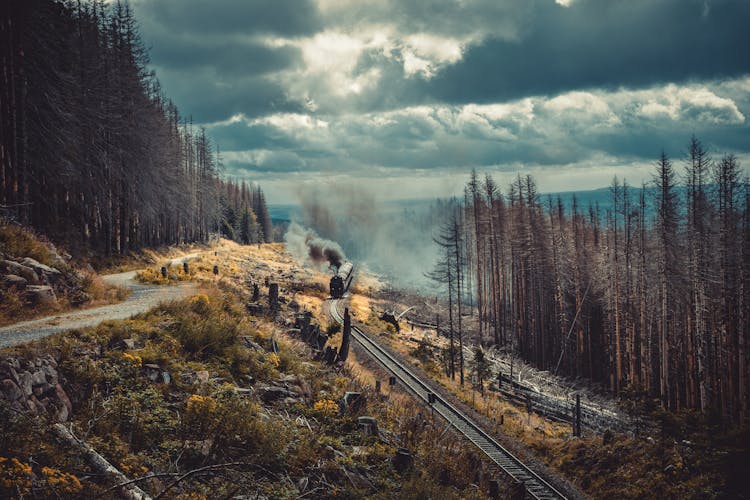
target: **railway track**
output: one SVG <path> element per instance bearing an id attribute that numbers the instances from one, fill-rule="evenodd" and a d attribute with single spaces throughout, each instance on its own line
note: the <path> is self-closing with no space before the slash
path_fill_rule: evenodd
<path id="1" fill-rule="evenodd" d="M 459 432 L 473 443 L 501 469 L 516 481 L 523 484 L 526 494 L 535 499 L 565 499 L 566 497 L 497 442 L 467 415 L 452 405 L 433 390 L 407 367 L 374 341 L 360 329 L 352 325 L 351 335 L 361 347 L 396 377 L 404 387 L 420 400 L 430 406 Z M 343 325 L 343 316 L 339 309 L 344 300 L 330 300 L 330 315 L 336 321 Z"/>

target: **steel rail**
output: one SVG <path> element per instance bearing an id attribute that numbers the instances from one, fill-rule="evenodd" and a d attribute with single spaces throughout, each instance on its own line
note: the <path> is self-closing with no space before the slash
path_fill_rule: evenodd
<path id="1" fill-rule="evenodd" d="M 429 405 L 461 434 L 466 437 L 506 473 L 515 480 L 523 484 L 527 494 L 536 499 L 565 499 L 566 497 L 517 458 L 489 435 L 467 415 L 452 405 L 424 382 L 407 367 L 374 341 L 360 329 L 352 325 L 352 336 L 369 354 L 389 371 L 412 393 L 420 400 Z M 343 324 L 343 318 L 338 308 L 343 300 L 330 300 L 330 315 L 336 321 Z M 434 402 L 430 405 L 429 394 L 433 394 Z"/>

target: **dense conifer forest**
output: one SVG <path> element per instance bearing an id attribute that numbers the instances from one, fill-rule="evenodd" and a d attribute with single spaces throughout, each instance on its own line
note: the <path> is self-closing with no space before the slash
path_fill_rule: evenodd
<path id="1" fill-rule="evenodd" d="M 222 180 L 220 153 L 201 127 L 194 126 L 163 93 L 155 74 L 148 67 L 148 58 L 128 3 L 109 4 L 102 1 L 8 0 L 0 8 L 0 214 L 31 226 L 74 251 L 89 251 L 104 255 L 121 254 L 146 246 L 206 241 L 214 232 L 245 242 L 270 241 L 273 232 L 263 193 L 259 187 Z"/>
<path id="2" fill-rule="evenodd" d="M 519 175 L 504 194 L 489 175 L 481 179 L 474 173 L 466 187 L 465 198 L 443 225 L 437 239 L 443 255 L 432 277 L 448 285 L 450 309 L 449 328 L 457 347 L 463 342 L 461 306 L 475 305 L 480 319 L 478 336 L 483 345 L 494 344 L 514 351 L 537 366 L 550 372 L 599 382 L 616 394 L 627 392 L 658 398 L 666 409 L 695 409 L 726 422 L 745 422 L 748 414 L 748 341 L 750 337 L 750 186 L 733 154 L 713 159 L 704 145 L 694 136 L 687 147 L 687 158 L 673 161 L 664 153 L 655 164 L 653 182 L 636 190 L 615 178 L 611 186 L 612 209 L 602 210 L 597 206 L 565 205 L 561 200 L 539 195 L 533 177 Z M 462 358 L 457 350 L 453 369 L 463 377 Z"/>

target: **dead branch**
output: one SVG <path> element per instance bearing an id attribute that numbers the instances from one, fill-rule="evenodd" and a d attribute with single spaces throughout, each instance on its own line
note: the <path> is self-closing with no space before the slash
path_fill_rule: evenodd
<path id="1" fill-rule="evenodd" d="M 92 468 L 114 482 L 121 483 L 120 494 L 125 498 L 136 500 L 151 500 L 151 496 L 130 481 L 130 480 L 89 445 L 72 434 L 72 432 L 61 423 L 52 424 L 51 430 L 60 439 L 83 455 Z"/>
<path id="2" fill-rule="evenodd" d="M 206 466 L 186 472 L 164 488 L 161 492 L 156 495 L 152 500 L 158 500 L 172 488 L 188 477 L 199 473 L 222 468 L 225 468 L 242 465 L 249 465 L 244 462 L 228 462 L 230 463 L 216 464 Z"/>

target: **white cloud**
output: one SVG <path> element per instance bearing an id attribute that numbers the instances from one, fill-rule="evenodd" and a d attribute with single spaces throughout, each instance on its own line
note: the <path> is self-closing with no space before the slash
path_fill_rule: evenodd
<path id="1" fill-rule="evenodd" d="M 294 113 L 280 113 L 253 120 L 252 123 L 267 124 L 283 129 L 291 131 L 301 130 L 307 130 L 319 128 L 328 128 L 328 122 L 309 115 Z"/>
<path id="2" fill-rule="evenodd" d="M 705 123 L 711 125 L 738 125 L 744 123 L 745 117 L 736 104 L 731 98 L 719 96 L 713 91 L 704 86 L 679 87 L 675 85 L 670 85 L 657 91 L 651 90 L 631 93 L 637 98 L 641 97 L 644 102 L 640 107 L 640 114 L 646 118 L 655 119 L 669 118 L 674 121 L 685 121 L 691 123 Z"/>
<path id="3" fill-rule="evenodd" d="M 534 174 L 543 190 L 554 191 L 597 187 L 608 184 L 615 173 L 637 185 L 654 164 L 649 155 L 658 153 L 659 147 L 674 148 L 673 138 L 679 135 L 679 141 L 686 141 L 694 130 L 693 124 L 701 124 L 700 130 L 719 130 L 728 125 L 743 125 L 744 116 L 736 99 L 743 87 L 741 83 L 724 82 L 716 85 L 660 86 L 644 90 L 576 91 L 549 97 L 538 96 L 502 103 L 454 105 L 440 104 L 407 107 L 385 112 L 327 114 L 281 113 L 245 122 L 270 127 L 274 138 L 282 138 L 283 144 L 291 144 L 288 151 L 275 151 L 260 147 L 254 151 L 224 152 L 225 160 L 237 170 L 241 164 L 249 165 L 255 173 L 278 172 L 311 178 L 319 175 L 368 176 L 408 180 L 427 176 L 431 172 L 440 172 L 438 177 L 463 178 L 470 168 L 494 172 L 503 183 L 505 176 L 521 171 Z M 649 143 L 645 145 L 629 140 L 631 134 L 644 132 Z M 719 143 L 709 146 L 720 151 L 732 151 Z M 728 88 L 735 89 L 735 98 L 729 97 Z M 414 169 L 422 169 L 415 178 Z"/>
<path id="4" fill-rule="evenodd" d="M 419 75 L 430 79 L 443 65 L 454 63 L 460 60 L 462 56 L 464 42 L 450 37 L 442 37 L 427 33 L 420 33 L 406 36 L 403 40 L 403 62 L 404 72 L 407 77 Z"/>

